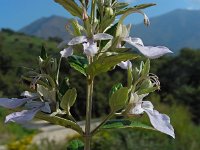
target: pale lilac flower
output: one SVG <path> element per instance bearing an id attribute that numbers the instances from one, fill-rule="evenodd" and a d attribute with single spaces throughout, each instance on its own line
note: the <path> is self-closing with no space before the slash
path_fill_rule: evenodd
<path id="1" fill-rule="evenodd" d="M 73 49 L 70 45 L 69 47 L 64 49 L 65 50 L 60 51 L 61 57 L 65 57 L 66 58 L 73 55 Z"/>
<path id="2" fill-rule="evenodd" d="M 105 33 L 99 33 L 92 36 L 94 37 L 90 38 L 89 38 L 85 36 L 79 36 L 74 38 L 70 41 L 68 43 L 65 41 L 61 43 L 59 47 L 62 47 L 62 45 L 66 44 L 66 42 L 69 47 L 60 52 L 62 57 L 65 57 L 66 58 L 72 55 L 73 55 L 73 46 L 78 44 L 82 44 L 83 46 L 83 52 L 88 56 L 94 56 L 96 53 L 97 55 L 98 49 L 96 41 L 99 40 L 110 40 L 114 37 L 110 35 Z"/>
<path id="3" fill-rule="evenodd" d="M 27 97 L 22 99 L 14 98 L 11 99 L 7 98 L 0 98 L 0 106 L 7 108 L 12 109 L 25 105 L 25 106 L 27 109 L 28 110 L 23 110 L 20 112 L 15 112 L 10 114 L 6 116 L 5 123 L 10 122 L 22 123 L 28 121 L 32 120 L 34 116 L 35 116 L 38 111 L 42 111 L 47 113 L 51 113 L 51 110 L 48 102 L 34 101 L 33 100 L 38 98 L 38 95 L 35 93 L 31 93 L 27 91 L 26 91 L 21 94 L 21 95 Z"/>
<path id="4" fill-rule="evenodd" d="M 127 60 L 129 61 L 123 61 L 117 65 L 123 69 L 125 69 L 132 68 L 132 64 L 131 61 Z"/>
<path id="5" fill-rule="evenodd" d="M 149 101 L 142 101 L 142 99 L 147 95 L 141 95 L 139 96 L 135 93 L 133 93 L 131 97 L 132 101 L 134 105 L 130 110 L 129 113 L 129 115 L 135 115 L 144 114 L 142 113 L 146 112 L 149 118 L 151 123 L 155 129 L 159 131 L 169 135 L 175 138 L 174 130 L 171 124 L 170 123 L 170 119 L 166 114 L 162 114 L 160 113 L 156 110 L 154 110 L 153 104 Z"/>
<path id="6" fill-rule="evenodd" d="M 164 46 L 155 46 L 157 47 L 150 46 L 146 46 L 144 45 L 142 40 L 139 38 L 134 38 L 130 36 L 131 26 L 132 25 L 127 25 L 126 27 L 125 25 L 121 27 L 123 31 L 121 35 L 118 35 L 121 37 L 121 41 L 123 41 L 133 46 L 139 50 L 142 54 L 148 58 L 153 59 L 159 58 L 160 57 L 164 55 L 170 53 L 174 53 L 166 47 Z M 146 14 L 141 11 L 136 11 L 140 13 L 144 16 L 144 22 L 146 26 L 150 25 L 150 23 L 149 19 Z M 119 42 L 118 45 L 118 47 L 121 47 L 121 42 Z"/>

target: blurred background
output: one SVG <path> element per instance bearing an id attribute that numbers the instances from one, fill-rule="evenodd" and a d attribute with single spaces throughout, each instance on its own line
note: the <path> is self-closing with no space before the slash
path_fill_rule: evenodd
<path id="1" fill-rule="evenodd" d="M 146 45 L 164 45 L 170 48 L 175 54 L 151 61 L 151 72 L 155 74 L 160 78 L 161 86 L 161 90 L 149 96 L 148 99 L 152 101 L 157 110 L 170 116 L 172 124 L 175 128 L 176 140 L 160 133 L 138 129 L 131 129 L 102 132 L 94 137 L 93 146 L 93 150 L 115 150 L 118 148 L 122 150 L 200 150 L 200 87 L 200 0 L 178 0 L 174 1 L 164 0 L 126 0 L 126 2 L 130 2 L 132 6 L 144 3 L 155 3 L 158 5 L 144 10 L 150 18 L 151 24 L 149 27 L 145 27 L 142 22 L 143 20 L 142 16 L 136 15 L 131 15 L 126 21 L 127 25 L 129 23 L 134 24 L 130 35 L 142 38 Z M 18 1 L 14 0 L 0 0 L 0 93 L 0 97 L 18 97 L 22 91 L 20 84 L 20 76 L 30 68 L 36 67 L 42 45 L 45 45 L 48 53 L 53 56 L 58 56 L 60 51 L 57 47 L 57 43 L 71 38 L 65 28 L 71 17 L 64 9 L 52 0 L 22 0 Z M 77 137 L 77 134 L 67 134 L 71 131 L 61 132 L 57 132 L 57 137 L 64 137 L 58 140 L 49 138 L 53 132 L 60 129 L 50 128 L 46 137 L 37 144 L 32 143 L 34 137 L 45 131 L 38 125 L 26 125 L 26 128 L 15 124 L 4 124 L 5 115 L 8 114 L 7 110 L 0 108 L 0 149 L 4 150 L 7 145 L 9 150 L 49 150 L 53 149 L 62 150 L 66 149 L 67 142 Z M 119 68 L 115 70 L 97 77 L 95 81 L 96 85 L 94 91 L 93 118 L 98 118 L 109 112 L 108 99 L 108 92 L 111 88 L 113 84 L 120 82 L 126 82 L 124 75 L 124 71 Z M 72 111 L 78 121 L 84 119 L 85 109 L 85 83 L 81 75 L 69 68 L 67 62 L 63 61 L 61 68 L 62 76 L 71 78 L 70 83 L 78 89 L 78 100 Z M 148 123 L 148 118 L 144 115 L 141 120 Z M 139 60 L 138 60 L 133 63 L 137 67 Z"/>

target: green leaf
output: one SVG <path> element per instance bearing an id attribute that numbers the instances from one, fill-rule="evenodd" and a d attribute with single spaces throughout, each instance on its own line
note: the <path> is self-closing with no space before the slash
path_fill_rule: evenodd
<path id="1" fill-rule="evenodd" d="M 70 86 L 69 82 L 69 78 L 67 77 L 65 77 L 61 83 L 60 86 L 59 91 L 63 96 L 69 88 L 69 84 Z"/>
<path id="2" fill-rule="evenodd" d="M 44 60 L 47 59 L 47 55 L 46 50 L 44 46 L 44 44 L 41 49 L 41 53 L 40 57 Z"/>
<path id="3" fill-rule="evenodd" d="M 115 16 L 111 17 L 107 16 L 108 17 L 104 17 L 102 21 L 102 24 L 101 22 L 99 29 L 100 27 L 100 32 L 105 32 L 105 29 L 109 27 L 115 20 Z"/>
<path id="4" fill-rule="evenodd" d="M 60 105 L 61 107 L 62 108 L 67 111 L 69 111 L 70 107 L 73 106 L 74 102 L 75 103 L 77 96 L 77 92 L 75 88 L 71 89 L 67 90 L 67 91 L 62 98 Z"/>
<path id="5" fill-rule="evenodd" d="M 114 85 L 111 89 L 109 95 L 110 98 L 112 95 L 113 94 L 118 90 L 124 86 L 120 83 L 118 83 Z"/>
<path id="6" fill-rule="evenodd" d="M 101 73 L 107 72 L 108 71 L 113 67 L 120 63 L 121 61 L 125 61 L 135 59 L 140 56 L 137 55 L 132 53 L 117 53 L 117 54 L 109 56 L 103 56 L 99 58 L 99 59 L 95 61 L 91 64 L 89 65 L 86 71 L 89 75 L 93 77 Z"/>
<path id="7" fill-rule="evenodd" d="M 153 6 L 157 5 L 153 3 L 148 3 L 150 4 L 145 4 L 137 5 L 133 7 L 127 8 L 123 10 L 117 12 L 116 15 L 117 16 L 118 15 L 122 15 L 130 11 L 131 9 L 131 11 L 135 10 L 135 11 L 147 8 Z"/>
<path id="8" fill-rule="evenodd" d="M 81 34 L 82 36 L 81 31 L 84 31 L 85 30 L 83 26 L 81 26 L 77 20 L 73 19 L 71 20 L 70 21 L 74 31 L 74 36 L 81 36 Z"/>
<path id="9" fill-rule="evenodd" d="M 140 128 L 152 130 L 155 130 L 153 127 L 149 126 L 137 121 L 127 120 L 121 119 L 119 120 L 112 120 L 108 121 L 105 125 L 100 128 L 103 129 L 112 129 L 127 128 Z"/>
<path id="10" fill-rule="evenodd" d="M 148 58 L 144 65 L 142 69 L 141 76 L 147 76 L 149 74 L 150 68 L 150 60 Z"/>
<path id="11" fill-rule="evenodd" d="M 81 127 L 79 125 L 72 121 L 68 120 L 65 119 L 57 116 L 53 116 L 45 114 L 41 112 L 40 112 L 36 114 L 36 118 L 44 120 L 49 122 L 50 123 L 57 125 L 64 126 L 62 127 L 70 128 L 76 131 L 80 134 L 83 135 L 83 131 Z"/>
<path id="12" fill-rule="evenodd" d="M 128 4 L 130 3 L 123 3 L 125 2 L 119 3 L 120 2 L 116 3 L 113 7 L 115 9 L 117 10 L 115 11 L 119 11 L 119 10 L 124 8 L 130 5 Z"/>
<path id="13" fill-rule="evenodd" d="M 78 140 L 74 140 L 70 141 L 67 147 L 67 150 L 84 150 L 84 143 L 82 141 Z"/>
<path id="14" fill-rule="evenodd" d="M 133 83 L 133 77 L 132 72 L 132 68 L 128 67 L 127 74 L 127 84 L 128 88 L 132 88 L 131 87 Z"/>
<path id="15" fill-rule="evenodd" d="M 71 15 L 76 16 L 82 19 L 82 16 L 83 12 L 81 8 L 73 1 L 75 0 L 55 0 L 55 2 L 56 2 L 63 6 Z"/>
<path id="16" fill-rule="evenodd" d="M 128 89 L 127 87 L 123 87 L 121 88 L 111 95 L 111 96 L 109 100 L 109 104 L 111 108 L 112 112 L 115 112 L 121 109 L 126 105 L 128 98 Z"/>
<path id="17" fill-rule="evenodd" d="M 157 87 L 149 87 L 149 88 L 138 90 L 138 95 L 144 94 L 151 93 L 157 90 L 159 88 Z"/>
<path id="18" fill-rule="evenodd" d="M 53 90 L 49 90 L 49 89 L 41 85 L 37 84 L 37 91 L 42 97 L 43 95 L 44 100 L 46 100 L 52 102 L 56 102 L 56 92 L 53 88 Z"/>
<path id="19" fill-rule="evenodd" d="M 68 61 L 71 67 L 80 72 L 81 73 L 86 76 L 86 69 L 88 65 L 88 62 L 86 58 L 85 57 L 73 55 L 73 56 L 68 57 Z"/>

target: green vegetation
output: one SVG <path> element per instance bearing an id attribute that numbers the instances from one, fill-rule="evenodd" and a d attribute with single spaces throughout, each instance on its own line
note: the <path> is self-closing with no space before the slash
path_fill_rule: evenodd
<path id="1" fill-rule="evenodd" d="M 200 113 L 200 99 L 198 95 L 200 92 L 200 50 L 183 49 L 178 56 L 168 57 L 152 61 L 152 68 L 151 72 L 156 74 L 160 77 L 161 85 L 161 91 L 158 92 L 160 96 L 156 95 L 150 95 L 149 98 L 157 109 L 156 104 L 159 104 L 159 108 L 160 112 L 164 112 L 169 115 L 176 132 L 176 140 L 169 139 L 166 135 L 149 131 L 147 132 L 139 132 L 142 130 L 120 130 L 116 130 L 114 133 L 109 131 L 100 133 L 94 138 L 93 149 L 98 150 L 104 149 L 111 150 L 119 146 L 121 150 L 138 149 L 146 149 L 155 150 L 159 149 L 170 150 L 198 150 L 200 137 L 200 127 L 198 126 Z M 44 44 L 49 54 L 56 56 L 56 52 L 60 50 L 56 48 L 57 43 L 53 41 L 47 41 L 34 37 L 25 36 L 25 35 L 4 29 L 0 34 L 0 97 L 15 97 L 23 91 L 20 85 L 20 75 L 29 70 L 29 67 L 37 66 L 38 56 L 42 46 Z M 93 118 L 98 117 L 109 112 L 109 106 L 107 98 L 112 85 L 119 83 L 119 82 L 126 83 L 126 79 L 123 78 L 124 71 L 118 68 L 117 71 L 110 71 L 109 74 L 103 74 L 97 77 L 95 81 L 97 85 L 94 90 L 94 102 L 93 107 L 94 114 Z M 77 104 L 72 109 L 72 113 L 76 116 L 84 116 L 85 108 L 85 88 L 86 84 L 83 81 L 84 76 L 69 68 L 68 60 L 63 60 L 61 66 L 62 70 L 61 74 L 65 77 L 71 76 L 70 84 L 76 88 L 79 94 L 77 97 Z M 0 144 L 9 143 L 17 139 L 20 139 L 34 134 L 34 131 L 27 130 L 18 125 L 14 124 L 5 125 L 3 122 L 4 118 L 7 113 L 4 109 L 0 108 L 0 140 Z M 43 146 L 48 148 L 49 142 L 44 142 Z M 143 122 L 148 122 L 145 116 Z M 85 119 L 76 117 L 76 119 Z M 137 61 L 133 64 L 137 65 Z"/>

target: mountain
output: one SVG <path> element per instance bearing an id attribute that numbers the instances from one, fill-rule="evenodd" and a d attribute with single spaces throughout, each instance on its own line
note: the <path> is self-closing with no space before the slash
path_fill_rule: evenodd
<path id="1" fill-rule="evenodd" d="M 196 48 L 200 48 L 200 10 L 185 10 L 179 9 L 166 14 L 161 16 L 155 17 L 150 19 L 151 23 L 150 27 L 146 27 L 142 24 L 138 24 L 132 28 L 131 35 L 142 38 L 145 45 L 164 45 L 168 47 L 173 51 L 175 52 L 179 50 L 184 47 Z"/>
<path id="2" fill-rule="evenodd" d="M 53 16 L 48 17 L 44 17 L 35 21 L 32 23 L 26 26 L 18 31 L 24 33 L 28 35 L 33 35 L 39 37 L 41 37 L 47 39 L 50 37 L 59 37 L 63 39 L 67 39 L 69 38 L 69 34 L 66 31 L 65 25 L 66 26 L 69 20 L 63 17 L 53 15 Z"/>
<path id="3" fill-rule="evenodd" d="M 142 24 L 140 24 L 133 26 L 131 33 L 132 36 L 142 38 L 145 45 L 164 45 L 168 47 L 175 52 L 179 51 L 181 48 L 185 47 L 196 48 L 200 48 L 200 10 L 189 10 L 179 9 L 174 11 L 173 11 L 163 15 L 156 17 L 150 19 L 151 23 L 150 27 L 146 27 Z M 20 32 L 22 32 L 29 35 L 33 35 L 45 38 L 46 39 L 49 37 L 59 37 L 63 39 L 68 39 L 70 38 L 66 31 L 65 26 L 69 20 L 65 18 L 57 16 L 50 16 L 52 17 L 42 18 L 21 29 Z"/>

